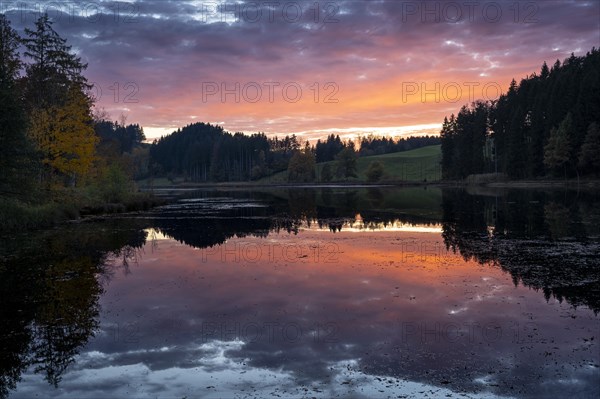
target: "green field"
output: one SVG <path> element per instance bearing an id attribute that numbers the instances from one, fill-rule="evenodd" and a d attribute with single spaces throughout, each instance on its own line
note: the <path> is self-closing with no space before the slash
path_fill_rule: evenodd
<path id="1" fill-rule="evenodd" d="M 382 155 L 358 158 L 357 165 L 358 178 L 352 178 L 347 181 L 354 182 L 366 182 L 366 178 L 365 174 L 371 162 L 378 161 L 384 165 L 384 176 L 381 182 L 420 182 L 427 180 L 428 182 L 441 180 L 441 169 L 440 165 L 441 153 L 441 145 L 435 145 L 404 152 L 393 153 Z M 261 179 L 259 183 L 283 183 L 287 182 L 287 172 L 280 172 L 271 176 Z M 320 181 L 321 170 L 326 163 L 317 164 L 317 181 Z M 328 162 L 335 171 L 335 162 Z"/>
<path id="2" fill-rule="evenodd" d="M 421 182 L 425 181 L 429 182 L 441 180 L 441 145 L 434 145 L 409 151 L 366 157 L 357 158 L 357 170 L 358 178 L 350 178 L 347 182 L 361 183 L 367 181 L 365 174 L 371 162 L 378 161 L 384 165 L 384 176 L 381 180 L 382 183 L 391 182 Z M 171 181 L 164 177 L 141 180 L 137 182 L 140 187 L 170 187 L 188 184 L 183 177 L 177 177 Z M 283 171 L 247 184 L 279 184 L 288 183 L 287 171 Z M 335 161 L 317 164 L 317 182 L 320 182 L 321 171 L 325 164 L 330 164 L 332 169 L 335 170 Z M 334 178 L 331 182 L 345 182 L 345 180 L 338 180 Z"/>

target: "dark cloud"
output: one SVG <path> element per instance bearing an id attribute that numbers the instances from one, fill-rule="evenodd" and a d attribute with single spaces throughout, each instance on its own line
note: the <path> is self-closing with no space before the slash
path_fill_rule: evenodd
<path id="1" fill-rule="evenodd" d="M 110 111 L 128 110 L 130 117 L 146 126 L 173 126 L 175 122 L 192 122 L 191 115 L 207 121 L 225 121 L 231 130 L 244 130 L 251 126 L 261 126 L 270 133 L 328 128 L 348 129 L 369 126 L 395 126 L 436 123 L 442 119 L 449 104 L 405 104 L 393 99 L 399 97 L 400 83 L 406 81 L 493 81 L 505 88 L 512 77 L 518 79 L 539 69 L 542 62 L 565 58 L 572 52 L 583 54 L 594 46 L 600 46 L 600 3 L 593 1 L 508 1 L 486 2 L 356 1 L 320 2 L 318 14 L 312 1 L 279 1 L 277 7 L 261 1 L 228 2 L 219 10 L 215 2 L 191 1 L 138 1 L 131 3 L 98 0 L 67 7 L 71 3 L 45 2 L 56 22 L 56 27 L 90 64 L 88 76 L 106 91 L 114 83 L 135 82 L 139 87 L 139 103 L 124 104 L 107 94 L 99 103 Z M 218 82 L 299 82 L 307 87 L 315 82 L 335 81 L 341 89 L 338 107 L 324 107 L 320 101 L 314 102 L 308 87 L 302 101 L 291 106 L 279 98 L 273 105 L 264 98 L 257 104 L 202 102 L 201 82 Z M 7 12 L 17 27 L 31 26 L 35 16 L 25 2 L 21 9 Z M 264 126 L 264 120 L 288 116 L 294 120 Z M 253 115 L 247 123 L 241 122 L 242 115 Z M 398 109 L 397 116 L 391 117 L 390 107 Z M 407 123 L 416 113 L 422 116 Z"/>

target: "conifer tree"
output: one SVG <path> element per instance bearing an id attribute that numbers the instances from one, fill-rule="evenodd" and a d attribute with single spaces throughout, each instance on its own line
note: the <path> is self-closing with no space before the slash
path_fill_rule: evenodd
<path id="1" fill-rule="evenodd" d="M 72 185 L 86 175 L 95 157 L 95 146 L 98 140 L 93 127 L 91 112 L 92 102 L 91 97 L 86 93 L 89 86 L 82 73 L 87 67 L 71 50 L 64 39 L 52 28 L 52 22 L 47 15 L 43 15 L 36 21 L 34 30 L 26 29 L 25 54 L 32 62 L 26 66 L 27 75 L 25 87 L 25 97 L 30 115 L 29 135 L 34 141 L 41 154 L 45 168 L 44 177 L 47 183 L 56 183 Z"/>
<path id="2" fill-rule="evenodd" d="M 571 143 L 569 137 L 572 133 L 572 126 L 573 124 L 570 112 L 565 119 L 561 123 L 557 129 L 552 129 L 548 143 L 544 149 L 544 162 L 546 166 L 552 170 L 558 170 L 563 167 L 566 175 L 566 167 L 570 158 L 571 148 Z"/>
<path id="3" fill-rule="evenodd" d="M 0 171 L 0 197 L 18 197 L 24 200 L 32 191 L 36 166 L 32 146 L 27 137 L 25 129 L 26 123 L 26 118 L 16 82 L 21 66 L 18 50 L 21 40 L 4 15 L 0 15 Z"/>
<path id="4" fill-rule="evenodd" d="M 600 126 L 597 122 L 593 122 L 588 127 L 586 136 L 579 155 L 579 167 L 585 170 L 590 170 L 598 174 L 600 171 Z"/>

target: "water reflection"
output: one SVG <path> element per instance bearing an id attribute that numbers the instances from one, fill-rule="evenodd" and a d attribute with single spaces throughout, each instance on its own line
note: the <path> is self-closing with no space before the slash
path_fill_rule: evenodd
<path id="1" fill-rule="evenodd" d="M 226 192 L 204 191 L 188 193 L 191 198 L 179 203 L 159 209 L 151 225 L 172 238 L 198 249 L 224 243 L 228 238 L 249 236 L 266 237 L 271 232 L 280 232 L 297 233 L 301 228 L 315 224 L 334 232 L 356 222 L 356 216 L 360 214 L 360 222 L 367 228 L 375 229 L 395 223 L 428 226 L 441 223 L 441 190 L 406 189 L 401 191 L 381 188 L 341 189 L 323 188 L 325 189 L 284 189 L 265 192 L 230 191 Z"/>
<path id="2" fill-rule="evenodd" d="M 133 249 L 142 247 L 145 242 L 145 233 L 137 228 L 123 230 L 123 223 L 117 225 L 108 223 L 102 225 L 102 229 L 111 229 L 111 234 L 102 234 L 86 225 L 41 233 L 32 237 L 22 236 L 4 238 L 0 257 L 0 316 L 2 320 L 0 327 L 0 397 L 5 397 L 18 383 L 24 370 L 30 368 L 44 377 L 48 384 L 58 387 L 64 373 L 73 362 L 82 347 L 98 330 L 99 298 L 103 292 L 103 284 L 113 271 L 107 261 L 108 257 L 127 256 Z"/>
<path id="3" fill-rule="evenodd" d="M 466 393 L 472 396 L 543 397 L 598 394 L 598 249 L 597 198 L 591 194 L 511 192 L 474 192 L 410 189 L 350 189 L 195 192 L 176 204 L 146 214 L 75 226 L 8 240 L 0 268 L 2 307 L 0 382 L 3 396 L 28 397 L 37 394 L 68 397 L 181 396 L 383 397 L 393 395 L 451 397 Z"/>
<path id="4" fill-rule="evenodd" d="M 510 273 L 515 284 L 521 283 L 537 290 L 542 290 L 547 300 L 552 296 L 560 300 L 566 300 L 574 306 L 585 305 L 597 313 L 600 309 L 600 226 L 598 218 L 600 211 L 600 200 L 597 193 L 511 191 L 502 196 L 497 193 L 481 193 L 470 195 L 460 191 L 446 190 L 443 194 L 444 215 L 443 234 L 446 245 L 461 254 L 465 260 L 473 259 L 481 263 L 493 264 Z"/>

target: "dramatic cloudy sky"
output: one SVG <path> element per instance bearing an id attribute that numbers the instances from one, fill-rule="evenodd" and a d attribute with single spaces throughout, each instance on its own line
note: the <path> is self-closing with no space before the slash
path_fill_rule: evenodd
<path id="1" fill-rule="evenodd" d="M 270 135 L 294 133 L 313 139 L 334 132 L 348 136 L 371 133 L 395 135 L 438 131 L 444 116 L 459 109 L 462 104 L 478 98 L 491 99 L 506 89 L 512 78 L 519 79 L 538 70 L 545 59 L 550 64 L 573 53 L 580 55 L 600 44 L 600 2 L 593 0 L 551 1 L 325 1 L 222 1 L 174 0 L 119 2 L 99 0 L 92 2 L 40 1 L 6 2 L 0 0 L 1 12 L 7 12 L 17 30 L 31 25 L 39 11 L 47 11 L 56 22 L 55 28 L 90 65 L 86 75 L 97 86 L 98 106 L 104 107 L 116 120 L 122 112 L 128 116 L 128 121 L 141 123 L 149 137 L 155 137 L 195 121 L 220 123 L 229 131 L 264 132 Z"/>

